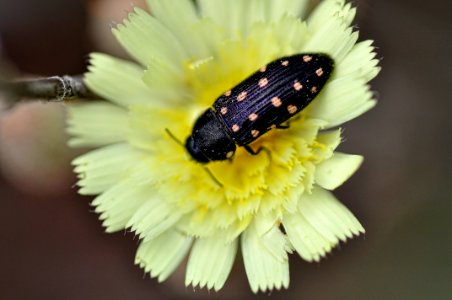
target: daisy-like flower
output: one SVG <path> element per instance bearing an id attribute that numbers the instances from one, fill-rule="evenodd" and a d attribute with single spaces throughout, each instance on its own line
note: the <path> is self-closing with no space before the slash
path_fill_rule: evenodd
<path id="1" fill-rule="evenodd" d="M 318 261 L 340 242 L 364 232 L 360 222 L 330 193 L 354 173 L 362 162 L 362 156 L 335 152 L 341 141 L 341 130 L 337 126 L 362 114 L 374 106 L 375 102 L 367 84 L 380 71 L 371 41 L 357 42 L 358 35 L 351 26 L 356 10 L 342 0 L 324 0 L 305 20 L 307 0 L 295 0 L 148 0 L 152 15 L 137 8 L 113 32 L 120 43 L 137 62 L 130 62 L 97 53 L 91 55 L 91 64 L 84 80 L 90 89 L 107 100 L 69 106 L 69 132 L 73 135 L 70 145 L 99 147 L 73 161 L 79 178 L 80 194 L 97 196 L 93 202 L 108 233 L 127 229 L 135 232 L 141 240 L 135 262 L 159 281 L 165 280 L 188 255 L 185 284 L 218 290 L 224 286 L 240 246 L 248 279 L 253 292 L 287 288 L 289 284 L 289 254 L 295 252 L 308 261 Z M 231 161 L 211 162 L 206 166 L 196 162 L 166 131 L 183 141 L 190 135 L 195 120 L 219 96 L 260 68 L 276 58 L 306 52 L 326 53 L 335 60 L 335 68 L 329 80 L 317 97 L 286 130 L 272 130 L 255 141 L 252 148 L 264 147 L 270 152 L 252 156 L 240 147 Z"/>

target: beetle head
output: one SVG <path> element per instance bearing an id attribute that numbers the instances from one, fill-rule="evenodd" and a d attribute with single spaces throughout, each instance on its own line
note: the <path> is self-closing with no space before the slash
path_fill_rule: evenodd
<path id="1" fill-rule="evenodd" d="M 201 163 L 207 163 L 211 161 L 225 160 L 230 158 L 235 153 L 236 147 L 235 143 L 225 130 L 223 126 L 213 110 L 209 107 L 196 121 L 191 135 L 187 138 L 185 145 L 186 148 L 194 160 Z"/>

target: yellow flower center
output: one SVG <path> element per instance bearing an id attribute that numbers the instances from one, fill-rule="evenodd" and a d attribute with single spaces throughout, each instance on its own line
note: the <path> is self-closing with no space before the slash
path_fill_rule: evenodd
<path id="1" fill-rule="evenodd" d="M 196 103 L 206 107 L 212 106 L 215 99 L 242 81 L 262 66 L 276 58 L 277 54 L 266 51 L 262 51 L 259 43 L 250 38 L 244 41 L 231 41 L 225 42 L 223 47 L 219 49 L 219 51 L 216 57 L 210 57 L 197 61 L 187 63 L 186 68 L 186 82 L 193 92 Z"/>

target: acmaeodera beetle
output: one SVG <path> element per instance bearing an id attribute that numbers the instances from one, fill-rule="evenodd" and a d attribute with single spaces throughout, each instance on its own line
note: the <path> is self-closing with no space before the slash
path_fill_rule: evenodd
<path id="1" fill-rule="evenodd" d="M 265 133 L 273 128 L 285 128 L 282 124 L 304 109 L 318 94 L 327 81 L 334 67 L 334 61 L 328 55 L 316 53 L 305 53 L 280 58 L 264 66 L 249 77 L 216 99 L 212 107 L 208 108 L 195 122 L 191 135 L 187 138 L 185 146 L 193 159 L 200 163 L 229 159 L 234 155 L 237 146 L 243 146 L 249 152 L 253 154 L 257 153 L 248 145 Z"/>

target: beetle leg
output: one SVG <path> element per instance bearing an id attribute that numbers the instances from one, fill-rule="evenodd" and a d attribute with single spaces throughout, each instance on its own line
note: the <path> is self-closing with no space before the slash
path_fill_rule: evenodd
<path id="1" fill-rule="evenodd" d="M 269 157 L 270 161 L 271 159 L 271 153 L 267 148 L 263 147 L 260 147 L 256 150 L 258 151 L 253 150 L 249 145 L 244 145 L 245 150 L 252 155 L 257 155 L 262 151 L 266 152 Z"/>
<path id="2" fill-rule="evenodd" d="M 252 149 L 249 145 L 245 145 L 244 147 L 246 151 L 252 155 L 256 155 L 260 153 L 260 150 L 261 152 L 263 148 L 261 147 L 256 151 Z"/>
<path id="3" fill-rule="evenodd" d="M 276 129 L 286 129 L 290 128 L 290 125 L 291 121 L 294 121 L 300 119 L 300 116 L 296 116 L 291 119 L 291 120 L 287 120 L 284 124 L 280 124 L 275 126 Z"/>
<path id="4" fill-rule="evenodd" d="M 286 129 L 290 128 L 290 126 L 291 120 L 287 120 L 287 121 L 278 125 L 277 124 L 275 128 L 278 129 Z"/>
<path id="5" fill-rule="evenodd" d="M 277 127 L 274 128 L 279 129 L 286 129 L 290 128 L 290 126 L 289 122 L 287 122 L 286 125 L 280 124 L 275 126 Z"/>

